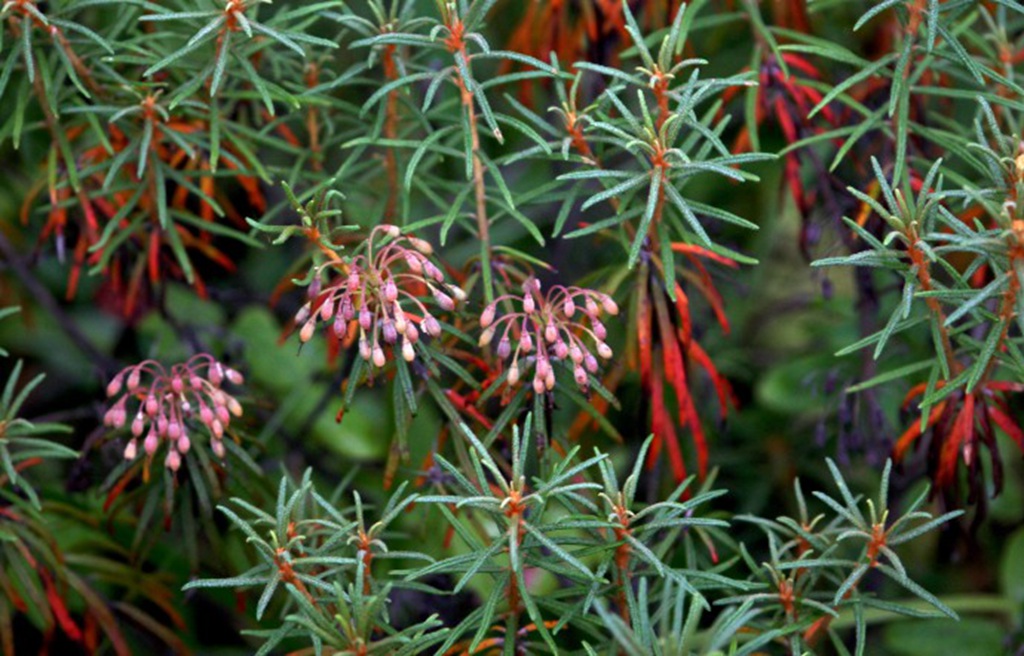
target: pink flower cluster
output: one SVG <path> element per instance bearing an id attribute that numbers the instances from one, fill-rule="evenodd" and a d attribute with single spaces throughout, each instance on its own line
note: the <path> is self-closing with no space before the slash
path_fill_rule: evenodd
<path id="1" fill-rule="evenodd" d="M 138 455 L 140 438 L 147 458 L 152 458 L 163 440 L 170 445 L 163 464 L 175 472 L 181 467 L 182 457 L 192 448 L 188 430 L 202 424 L 210 436 L 212 452 L 219 458 L 224 458 L 223 435 L 233 417 L 242 416 L 242 407 L 236 399 L 220 387 L 225 380 L 236 385 L 244 381 L 239 372 L 222 364 L 207 354 L 198 354 L 182 364 L 174 364 L 169 372 L 157 362 L 148 360 L 126 368 L 117 374 L 107 386 L 107 397 L 117 399 L 105 414 L 104 424 L 116 429 L 122 428 L 132 415 L 130 427 L 132 436 L 124 451 L 124 458 L 134 460 Z"/>
<path id="2" fill-rule="evenodd" d="M 416 357 L 414 346 L 420 338 L 421 331 L 433 337 L 441 335 L 441 325 L 421 300 L 422 294 L 429 293 L 438 307 L 445 311 L 453 310 L 457 301 L 465 300 L 465 292 L 456 286 L 445 282 L 444 274 L 428 257 L 434 251 L 429 243 L 421 239 L 402 234 L 397 226 L 385 224 L 375 227 L 367 238 L 365 251 L 342 263 L 329 262 L 321 267 L 340 269 L 340 275 L 323 288 L 319 287 L 319 274 L 311 285 L 310 299 L 298 312 L 295 318 L 300 327 L 300 340 L 305 342 L 312 338 L 318 322 L 333 321 L 333 331 L 340 338 L 344 337 L 353 323 L 358 326 L 358 346 L 361 357 L 379 368 L 386 364 L 385 344 L 394 353 L 399 350 L 404 360 L 411 363 Z"/>
<path id="3" fill-rule="evenodd" d="M 602 311 L 610 315 L 618 314 L 618 307 L 608 294 L 576 287 L 553 286 L 543 295 L 539 281 L 531 276 L 522 286 L 523 295 L 503 295 L 484 308 L 480 321 L 483 332 L 480 339 L 480 346 L 489 345 L 500 331 L 496 353 L 502 360 L 511 357 L 507 380 L 514 387 L 528 368 L 533 365 L 532 387 L 537 394 L 554 389 L 555 376 L 551 362 L 568 360 L 571 364 L 576 384 L 585 392 L 588 388 L 588 375 L 598 372 L 598 360 L 589 347 L 588 342 L 601 359 L 610 359 L 613 350 L 604 342 L 608 331 L 599 318 Z M 511 305 L 513 310 L 496 318 L 500 305 Z"/>

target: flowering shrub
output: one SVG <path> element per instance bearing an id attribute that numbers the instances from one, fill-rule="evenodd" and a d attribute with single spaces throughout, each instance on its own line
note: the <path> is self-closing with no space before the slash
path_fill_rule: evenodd
<path id="1" fill-rule="evenodd" d="M 0 281 L 0 342 L 15 356 L 0 394 L 0 652 L 8 654 L 512 654 L 1013 653 L 1022 646 L 1024 306 L 1023 8 L 1014 0 L 839 2 L 384 0 L 266 1 L 10 0 L 0 5 Z"/>
<path id="2" fill-rule="evenodd" d="M 532 384 L 535 394 L 553 391 L 555 376 L 552 362 L 570 361 L 575 382 L 584 393 L 588 390 L 588 376 L 598 373 L 598 360 L 588 347 L 588 342 L 601 358 L 606 360 L 612 357 L 612 350 L 603 340 L 607 338 L 607 331 L 599 316 L 602 309 L 612 316 L 618 313 L 618 307 L 607 294 L 573 287 L 552 286 L 545 295 L 541 291 L 541 283 L 535 278 L 529 278 L 522 284 L 522 296 L 507 295 L 497 298 L 485 307 L 480 319 L 480 326 L 484 329 L 479 340 L 480 346 L 488 346 L 500 330 L 496 353 L 502 360 L 511 359 L 506 380 L 512 388 L 518 383 L 521 374 L 520 355 L 524 362 L 522 370 L 531 359 L 534 372 Z M 511 311 L 495 319 L 498 304 L 506 300 L 519 302 L 520 312 Z M 512 337 L 517 344 L 513 353 Z M 580 302 L 580 315 L 576 314 Z"/>
<path id="3" fill-rule="evenodd" d="M 415 237 L 400 237 L 400 230 L 397 226 L 384 225 L 375 227 L 366 241 L 366 252 L 348 260 L 333 260 L 317 268 L 337 269 L 338 279 L 331 281 L 324 288 L 320 283 L 321 271 L 315 270 L 309 291 L 312 298 L 295 317 L 296 324 L 301 324 L 300 339 L 305 343 L 311 339 L 318 321 L 333 321 L 332 327 L 335 337 L 351 343 L 357 333 L 359 356 L 379 368 L 385 366 L 386 358 L 382 343 L 393 349 L 399 345 L 402 357 L 407 363 L 415 359 L 415 348 L 421 331 L 434 338 L 441 336 L 441 325 L 418 298 L 420 290 L 428 292 L 441 310 L 449 312 L 455 309 L 456 300 L 465 300 L 465 294 L 460 288 L 444 282 L 444 274 L 427 258 L 433 251 L 429 243 Z M 377 252 L 373 252 L 375 234 L 381 234 L 396 239 L 378 247 Z M 410 315 L 403 307 L 403 303 L 415 313 Z"/>
<path id="4" fill-rule="evenodd" d="M 182 364 L 174 365 L 169 372 L 157 362 L 145 361 L 127 368 L 116 375 L 107 386 L 107 397 L 118 397 L 104 417 L 104 423 L 114 429 L 121 429 L 131 415 L 130 431 L 132 436 L 124 451 L 125 459 L 131 461 L 139 454 L 139 439 L 145 434 L 142 445 L 147 461 L 151 461 L 162 441 L 168 445 L 164 465 L 173 472 L 181 467 L 181 459 L 191 448 L 190 429 L 201 426 L 209 433 L 211 450 L 219 459 L 225 456 L 223 438 L 233 416 L 242 416 L 242 407 L 236 399 L 221 389 L 223 380 L 238 385 L 244 381 L 240 372 L 223 365 L 207 354 L 199 354 Z M 130 411 L 129 401 L 134 402 Z"/>

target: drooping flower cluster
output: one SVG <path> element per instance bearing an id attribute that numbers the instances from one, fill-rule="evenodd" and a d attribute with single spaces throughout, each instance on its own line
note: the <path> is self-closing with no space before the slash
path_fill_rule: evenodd
<path id="1" fill-rule="evenodd" d="M 239 372 L 219 362 L 208 354 L 198 354 L 181 364 L 174 364 L 169 371 L 151 359 L 126 368 L 117 374 L 107 386 L 107 397 L 117 399 L 105 414 L 104 424 L 116 429 L 122 428 L 132 415 L 130 427 L 132 436 L 124 451 L 124 458 L 132 461 L 139 455 L 139 439 L 147 458 L 152 458 L 163 440 L 170 445 L 163 464 L 172 471 L 177 471 L 192 445 L 189 431 L 202 425 L 209 434 L 212 453 L 223 459 L 225 452 L 223 437 L 232 417 L 242 416 L 242 407 L 237 400 L 220 387 L 225 380 L 236 385 L 244 381 Z"/>
<path id="2" fill-rule="evenodd" d="M 481 347 L 490 344 L 499 332 L 497 355 L 503 359 L 511 358 L 507 379 L 509 385 L 515 386 L 529 368 L 533 367 L 532 389 L 538 394 L 552 390 L 555 384 L 555 375 L 552 362 L 568 360 L 572 367 L 576 384 L 585 392 L 588 388 L 589 375 L 598 371 L 598 360 L 593 351 L 604 360 L 612 357 L 612 350 L 605 342 L 607 331 L 599 317 L 602 311 L 611 315 L 618 314 L 618 307 L 608 294 L 577 287 L 553 286 L 543 295 L 539 280 L 531 277 L 522 284 L 522 296 L 512 294 L 501 296 L 485 307 L 480 320 L 483 332 L 480 338 Z M 511 311 L 496 317 L 499 307 L 504 305 L 519 306 L 518 311 Z"/>
<path id="3" fill-rule="evenodd" d="M 301 325 L 300 340 L 305 343 L 312 338 L 318 322 L 332 321 L 332 329 L 339 339 L 352 339 L 357 335 L 360 356 L 377 368 L 383 367 L 387 361 L 384 345 L 389 346 L 393 353 L 399 349 L 404 361 L 411 362 L 416 356 L 414 345 L 419 341 L 421 331 L 433 337 L 441 336 L 441 325 L 420 298 L 430 293 L 439 309 L 453 311 L 457 302 L 465 299 L 466 293 L 457 286 L 446 283 L 443 272 L 428 258 L 434 250 L 425 240 L 402 234 L 397 226 L 384 224 L 374 228 L 367 238 L 365 251 L 344 262 L 332 261 L 320 266 L 337 270 L 341 274 L 322 289 L 319 284 L 319 270 L 310 289 L 310 300 L 296 313 L 295 322 Z M 386 242 L 375 250 L 375 240 Z"/>

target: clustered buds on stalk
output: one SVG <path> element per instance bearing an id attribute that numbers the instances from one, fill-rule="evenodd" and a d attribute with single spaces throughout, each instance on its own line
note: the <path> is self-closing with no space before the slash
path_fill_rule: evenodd
<path id="1" fill-rule="evenodd" d="M 295 318 L 300 327 L 300 340 L 305 342 L 312 338 L 318 322 L 332 321 L 333 331 L 340 338 L 345 338 L 352 331 L 358 331 L 358 346 L 361 357 L 376 367 L 383 367 L 387 361 L 384 345 L 388 346 L 393 354 L 399 351 L 404 361 L 411 362 L 416 356 L 414 345 L 419 341 L 421 332 L 436 338 L 441 334 L 441 325 L 420 299 L 429 293 L 438 307 L 445 311 L 453 310 L 457 302 L 465 300 L 465 292 L 457 286 L 446 283 L 444 274 L 429 258 L 434 249 L 425 240 L 402 234 L 397 226 L 385 224 L 374 228 L 367 238 L 365 251 L 342 263 L 330 262 L 322 266 L 336 269 L 338 276 L 321 287 L 318 283 L 320 271 L 316 272 L 307 303 L 301 307 Z M 389 240 L 375 251 L 374 239 Z"/>
<path id="2" fill-rule="evenodd" d="M 188 430 L 203 425 L 210 435 L 212 452 L 220 459 L 226 454 L 223 438 L 232 418 L 242 416 L 242 407 L 236 399 L 221 388 L 224 379 L 236 386 L 244 381 L 239 372 L 219 362 L 207 354 L 197 354 L 182 364 L 174 364 L 169 372 L 157 362 L 148 360 L 126 368 L 114 376 L 107 387 L 107 397 L 119 397 L 104 415 L 104 424 L 115 429 L 123 428 L 131 415 L 130 429 L 132 436 L 124 451 L 125 460 L 133 460 L 138 456 L 140 439 L 147 458 L 152 458 L 163 440 L 170 444 L 163 464 L 175 472 L 181 467 L 182 458 L 192 446 Z"/>
<path id="3" fill-rule="evenodd" d="M 610 359 L 612 351 L 605 341 L 607 334 L 606 328 L 599 318 L 602 311 L 610 315 L 618 314 L 618 307 L 608 294 L 577 287 L 552 286 L 544 296 L 539 280 L 531 277 L 522 284 L 523 295 L 503 295 L 485 307 L 480 319 L 483 332 L 479 342 L 481 346 L 489 345 L 500 331 L 496 353 L 502 360 L 511 358 L 507 378 L 508 384 L 515 386 L 529 367 L 533 367 L 532 389 L 539 394 L 553 389 L 555 382 L 554 361 L 567 361 L 571 365 L 576 384 L 585 392 L 588 388 L 589 375 L 598 372 L 598 360 L 593 351 L 602 359 Z M 499 306 L 509 302 L 520 305 L 520 310 L 497 316 Z"/>

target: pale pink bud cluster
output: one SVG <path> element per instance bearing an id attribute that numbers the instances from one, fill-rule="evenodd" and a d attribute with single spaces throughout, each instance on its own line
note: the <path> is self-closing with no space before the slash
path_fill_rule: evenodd
<path id="1" fill-rule="evenodd" d="M 612 315 L 618 314 L 618 307 L 608 294 L 577 287 L 553 286 L 543 295 L 538 279 L 528 278 L 522 286 L 522 295 L 503 295 L 485 307 L 480 319 L 483 330 L 479 345 L 485 346 L 497 340 L 496 354 L 504 360 L 510 360 L 507 378 L 509 385 L 515 386 L 532 366 L 532 387 L 537 394 L 552 390 L 555 384 L 554 362 L 564 361 L 571 367 L 576 384 L 584 391 L 588 390 L 589 376 L 599 370 L 598 358 L 609 359 L 613 354 L 606 342 L 607 330 L 599 318 L 602 312 Z M 499 308 L 512 304 L 513 311 L 498 316 Z"/>
<path id="2" fill-rule="evenodd" d="M 398 227 L 384 224 L 373 229 L 365 242 L 365 250 L 345 262 L 324 264 L 338 272 L 337 277 L 320 286 L 318 271 L 310 290 L 309 300 L 294 317 L 300 328 L 300 340 L 305 342 L 313 337 L 318 323 L 331 323 L 334 333 L 342 339 L 353 325 L 358 332 L 358 346 L 361 357 L 377 368 L 383 367 L 389 358 L 384 348 L 410 362 L 416 358 L 415 347 L 423 332 L 432 337 L 441 336 L 441 324 L 422 300 L 428 294 L 442 311 L 452 311 L 457 303 L 465 299 L 465 291 L 454 285 L 446 283 L 444 273 L 428 258 L 434 251 L 428 242 L 402 233 Z"/>
<path id="3" fill-rule="evenodd" d="M 211 451 L 220 459 L 225 455 L 224 436 L 232 417 L 240 417 L 243 409 L 237 399 L 221 389 L 224 381 L 238 386 L 244 380 L 239 372 L 219 362 L 207 354 L 198 354 L 182 364 L 174 364 L 169 372 L 157 362 L 148 360 L 126 368 L 113 377 L 107 387 L 107 396 L 115 400 L 104 416 L 104 424 L 116 430 L 130 424 L 131 437 L 124 451 L 124 457 L 130 461 L 138 457 L 140 444 L 147 458 L 152 459 L 163 442 L 169 444 L 163 464 L 176 472 L 192 445 L 190 431 L 201 426 L 210 438 Z"/>

